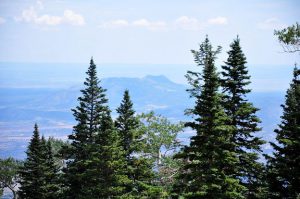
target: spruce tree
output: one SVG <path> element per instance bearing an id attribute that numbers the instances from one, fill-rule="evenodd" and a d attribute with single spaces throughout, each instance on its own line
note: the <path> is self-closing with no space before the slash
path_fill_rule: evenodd
<path id="1" fill-rule="evenodd" d="M 229 119 L 224 112 L 221 102 L 221 94 L 218 92 L 220 80 L 215 65 L 216 55 L 221 51 L 221 46 L 215 51 L 207 37 L 201 45 L 199 51 L 192 51 L 196 62 L 198 66 L 203 67 L 202 73 L 198 72 L 188 72 L 187 76 L 189 83 L 193 86 L 190 90 L 191 96 L 195 98 L 195 107 L 189 111 L 194 115 L 194 121 L 186 123 L 186 126 L 191 128 L 196 131 L 196 135 L 191 137 L 191 141 L 189 146 L 185 147 L 181 153 L 176 156 L 185 160 L 185 164 L 182 169 L 178 179 L 179 181 L 178 185 L 175 189 L 186 198 L 243 198 L 244 187 L 240 185 L 238 180 L 232 175 L 232 171 L 238 161 L 236 154 L 232 149 L 231 137 L 233 128 L 227 124 Z"/>
<path id="2" fill-rule="evenodd" d="M 120 105 L 117 109 L 118 117 L 116 118 L 115 125 L 118 131 L 118 133 L 121 139 L 121 145 L 124 152 L 124 156 L 126 160 L 126 173 L 129 178 L 131 182 L 129 183 L 126 191 L 133 197 L 140 197 L 143 193 L 147 192 L 151 187 L 151 181 L 153 177 L 152 165 L 152 161 L 151 161 L 143 156 L 144 150 L 145 145 L 143 137 L 143 133 L 139 129 L 139 119 L 135 116 L 135 112 L 133 108 L 133 104 L 130 98 L 129 91 L 125 90 L 122 101 Z"/>
<path id="3" fill-rule="evenodd" d="M 267 156 L 267 172 L 268 170 L 267 177 L 269 188 L 269 198 L 296 198 L 300 197 L 300 111 L 300 78 L 299 80 L 300 73 L 299 69 L 295 68 L 294 71 L 294 77 L 289 89 L 287 91 L 285 98 L 285 103 L 286 104 L 282 105 L 283 110 L 283 114 L 281 117 L 282 120 L 277 129 L 275 130 L 277 143 L 271 142 L 271 144 L 274 149 L 273 156 Z"/>
<path id="4" fill-rule="evenodd" d="M 130 98 L 129 91 L 125 90 L 123 97 L 123 99 L 120 105 L 117 109 L 118 117 L 116 118 L 115 125 L 118 130 L 119 133 L 122 141 L 122 146 L 125 152 L 125 154 L 127 162 L 130 162 L 132 157 L 133 153 L 137 151 L 139 146 L 137 146 L 137 139 L 136 137 L 137 133 L 137 129 L 139 125 L 139 121 L 138 120 L 135 116 L 135 112 L 133 109 L 133 104 Z"/>
<path id="5" fill-rule="evenodd" d="M 21 185 L 19 193 L 20 197 L 25 199 L 30 198 L 51 199 L 55 199 L 59 197 L 58 169 L 54 162 L 52 154 L 52 150 L 49 142 L 47 143 L 44 137 L 40 138 L 39 132 L 37 124 L 35 124 L 33 135 L 28 147 L 27 154 L 27 158 L 24 163 L 20 170 L 20 185 Z"/>
<path id="6" fill-rule="evenodd" d="M 120 145 L 120 139 L 117 134 L 112 121 L 107 103 L 108 101 L 105 96 L 105 90 L 100 86 L 100 82 L 97 77 L 96 66 L 92 58 L 87 73 L 87 77 L 84 83 L 85 87 L 82 91 L 82 96 L 78 98 L 79 104 L 72 112 L 78 125 L 74 126 L 73 133 L 68 137 L 72 142 L 67 151 L 69 155 L 69 161 L 65 171 L 66 175 L 67 197 L 72 198 L 105 198 L 116 197 L 122 195 L 127 181 L 126 175 L 123 174 L 125 166 L 125 161 L 122 157 L 123 151 Z"/>
<path id="7" fill-rule="evenodd" d="M 255 115 L 258 109 L 254 107 L 252 103 L 248 102 L 246 95 L 252 91 L 247 87 L 251 82 L 246 65 L 247 61 L 240 45 L 240 39 L 237 37 L 230 46 L 231 49 L 228 52 L 228 58 L 223 67 L 221 83 L 223 91 L 223 104 L 226 113 L 229 117 L 228 124 L 233 127 L 233 135 L 230 141 L 234 144 L 232 149 L 237 155 L 239 160 L 235 167 L 233 174 L 235 176 L 240 180 L 240 184 L 244 185 L 247 189 L 245 196 L 248 198 L 257 198 L 261 194 L 262 184 L 261 173 L 263 169 L 263 164 L 258 161 L 259 157 L 258 152 L 261 152 L 261 145 L 265 142 L 255 135 L 255 133 L 261 130 L 258 126 L 260 119 Z"/>
<path id="8" fill-rule="evenodd" d="M 38 128 L 37 124 L 35 124 L 32 138 L 31 139 L 26 153 L 27 157 L 23 165 L 20 170 L 20 188 L 19 192 L 20 198 L 25 199 L 43 199 L 44 197 L 43 186 L 46 184 L 43 171 L 43 165 L 44 161 L 43 154 L 43 149 Z"/>
<path id="9" fill-rule="evenodd" d="M 45 183 L 42 187 L 43 193 L 43 198 L 50 199 L 57 199 L 59 196 L 60 186 L 58 178 L 58 166 L 55 164 L 54 159 L 52 152 L 51 142 L 45 140 L 44 136 L 43 135 L 41 141 L 42 153 L 42 157 L 43 161 L 41 165 L 45 181 Z"/>

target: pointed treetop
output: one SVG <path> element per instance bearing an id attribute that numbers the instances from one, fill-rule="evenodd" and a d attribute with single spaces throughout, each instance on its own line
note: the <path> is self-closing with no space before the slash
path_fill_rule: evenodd
<path id="1" fill-rule="evenodd" d="M 221 45 L 220 47 L 219 45 L 216 50 L 213 50 L 213 47 L 207 35 L 206 36 L 205 41 L 200 44 L 199 45 L 199 49 L 198 51 L 194 50 L 191 50 L 192 53 L 194 57 L 194 61 L 200 66 L 204 66 L 205 64 L 209 63 L 209 60 L 214 62 L 214 60 L 216 57 L 216 55 L 220 53 L 222 49 Z"/>
<path id="2" fill-rule="evenodd" d="M 39 131 L 37 123 L 35 123 L 34 128 L 33 135 L 32 139 L 40 139 Z"/>
<path id="3" fill-rule="evenodd" d="M 37 123 L 35 123 L 34 128 L 35 131 L 38 131 L 38 127 Z"/>
<path id="4" fill-rule="evenodd" d="M 234 48 L 236 48 L 241 49 L 240 42 L 240 38 L 238 34 L 237 36 L 230 45 L 230 46 L 232 49 L 230 50 L 234 50 Z"/>
<path id="5" fill-rule="evenodd" d="M 298 68 L 296 62 L 294 68 L 293 73 L 295 80 L 297 77 L 300 73 L 300 72 Z"/>
<path id="6" fill-rule="evenodd" d="M 44 135 L 42 135 L 41 140 L 43 143 L 46 143 L 46 139 L 45 139 Z"/>
<path id="7" fill-rule="evenodd" d="M 94 65 L 94 63 L 93 56 L 92 56 L 90 61 L 90 65 Z"/>
<path id="8" fill-rule="evenodd" d="M 230 45 L 230 46 L 232 49 L 236 48 L 241 49 L 240 42 L 240 38 L 238 34 L 236 37 Z"/>
<path id="9" fill-rule="evenodd" d="M 129 98 L 129 90 L 127 88 L 124 92 L 124 98 Z"/>

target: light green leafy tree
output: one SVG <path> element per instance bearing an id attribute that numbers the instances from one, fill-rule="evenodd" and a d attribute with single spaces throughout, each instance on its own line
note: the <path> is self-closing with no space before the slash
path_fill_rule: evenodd
<path id="1" fill-rule="evenodd" d="M 290 53 L 299 52 L 300 50 L 300 26 L 298 22 L 295 22 L 297 23 L 293 25 L 288 27 L 281 30 L 276 30 L 274 31 L 274 35 L 277 36 L 279 41 L 282 45 L 285 51 Z"/>
<path id="2" fill-rule="evenodd" d="M 157 115 L 153 112 L 151 112 L 146 114 L 144 113 L 138 116 L 141 123 L 140 128 L 144 135 L 145 146 L 144 153 L 152 159 L 153 163 L 153 168 L 157 175 L 155 181 L 158 185 L 162 186 L 166 192 L 170 191 L 171 186 L 174 182 L 175 177 L 178 172 L 180 161 L 178 160 L 174 160 L 173 157 L 174 153 L 181 147 L 180 141 L 178 139 L 178 135 L 183 129 L 183 123 L 173 123 L 169 120 L 161 115 Z"/>
<path id="3" fill-rule="evenodd" d="M 18 172 L 19 167 L 21 166 L 22 162 L 14 159 L 15 158 L 10 157 L 6 159 L 0 159 L 0 197 L 3 193 L 3 189 L 6 188 L 8 188 L 13 194 L 13 198 L 15 199 L 18 197 L 17 192 L 17 181 L 19 177 Z"/>

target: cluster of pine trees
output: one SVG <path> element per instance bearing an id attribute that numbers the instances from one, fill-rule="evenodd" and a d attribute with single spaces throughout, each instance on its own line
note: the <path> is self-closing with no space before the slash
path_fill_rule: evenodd
<path id="1" fill-rule="evenodd" d="M 19 172 L 20 178 L 19 182 L 21 185 L 18 194 L 21 198 L 54 198 L 58 198 L 60 193 L 60 185 L 58 179 L 59 173 L 54 161 L 50 142 L 45 140 L 44 136 L 40 137 L 38 127 L 35 123 L 33 135 L 30 141 L 27 152 L 27 158 L 24 164 Z"/>
<path id="2" fill-rule="evenodd" d="M 207 37 L 204 42 L 200 45 L 199 51 L 192 51 L 197 64 L 203 68 L 202 72 L 189 72 L 187 76 L 193 87 L 190 91 L 192 97 L 196 98 L 196 106 L 189 111 L 194 115 L 194 121 L 185 124 L 196 131 L 196 135 L 191 138 L 191 143 L 183 149 L 182 153 L 178 154 L 178 158 L 184 159 L 185 163 L 179 176 L 179 184 L 178 193 L 183 195 L 187 198 L 260 198 L 263 190 L 261 172 L 263 168 L 263 164 L 259 162 L 259 153 L 264 142 L 254 134 L 260 130 L 258 126 L 259 118 L 255 115 L 258 109 L 253 106 L 246 98 L 246 94 L 251 91 L 245 87 L 250 83 L 249 78 L 248 71 L 245 65 L 246 59 L 241 48 L 239 38 L 234 40 L 228 53 L 228 58 L 223 67 L 222 76 L 221 77 L 217 71 L 215 64 L 216 56 L 220 51 L 220 46 L 215 51 Z"/>
<path id="3" fill-rule="evenodd" d="M 300 187 L 300 71 L 295 67 L 293 80 L 286 94 L 286 102 L 283 106 L 282 122 L 275 131 L 277 135 L 277 143 L 271 143 L 274 148 L 274 154 L 266 157 L 267 163 L 263 164 L 260 158 L 264 141 L 255 134 L 261 130 L 259 126 L 260 120 L 256 114 L 258 110 L 247 98 L 247 94 L 252 91 L 247 87 L 250 83 L 250 77 L 246 65 L 247 61 L 240 45 L 240 41 L 237 37 L 230 46 L 227 59 L 220 72 L 217 71 L 216 63 L 217 55 L 221 51 L 221 47 L 214 49 L 207 37 L 198 50 L 192 50 L 196 64 L 203 70 L 195 71 L 188 71 L 186 77 L 191 86 L 188 91 L 195 102 L 195 106 L 187 111 L 194 119 L 185 123 L 186 127 L 194 130 L 197 134 L 191 137 L 190 144 L 178 150 L 179 145 L 176 141 L 176 134 L 170 136 L 175 142 L 165 145 L 166 148 L 177 148 L 171 159 L 172 163 L 162 166 L 160 140 L 156 139 L 147 140 L 148 136 L 141 128 L 141 120 L 136 115 L 127 89 L 120 106 L 117 110 L 118 117 L 113 121 L 105 93 L 97 76 L 96 67 L 92 58 L 85 82 L 85 88 L 81 90 L 82 96 L 78 98 L 79 105 L 72 111 L 77 122 L 69 139 L 71 143 L 62 148 L 60 153 L 64 158 L 64 165 L 60 168 L 55 164 L 50 142 L 40 137 L 37 125 L 27 151 L 27 157 L 20 171 L 20 184 L 19 197 L 26 199 L 68 198 L 72 199 L 121 198 L 198 198 L 224 199 L 263 198 L 299 198 Z M 152 125 L 149 135 L 154 132 L 165 131 L 160 126 Z M 165 172 L 167 167 L 171 168 L 167 176 L 161 176 L 157 175 L 158 170 Z M 153 147 L 156 155 L 154 162 L 149 152 Z M 179 127 L 174 126 L 171 132 L 180 131 Z M 151 119 L 151 115 L 145 118 L 148 123 Z"/>
<path id="4" fill-rule="evenodd" d="M 134 111 L 132 102 L 128 90 L 124 92 L 123 100 L 117 109 L 118 117 L 113 121 L 104 89 L 100 85 L 101 81 L 97 78 L 96 65 L 91 58 L 90 66 L 87 72 L 87 77 L 84 83 L 85 87 L 81 92 L 82 96 L 78 98 L 79 104 L 72 112 L 78 124 L 73 129 L 73 133 L 69 135 L 70 145 L 63 146 L 59 153 L 64 159 L 64 165 L 60 168 L 55 164 L 50 142 L 46 142 L 44 138 L 39 138 L 39 132 L 36 124 L 35 129 L 27 151 L 27 158 L 20 172 L 20 197 L 26 199 L 41 198 L 85 198 L 89 199 L 96 198 L 161 198 L 168 197 L 166 191 L 160 183 L 162 177 L 157 175 L 154 168 L 155 162 L 162 159 L 155 154 L 160 153 L 161 147 L 165 145 L 174 146 L 177 133 L 182 130 L 182 124 L 171 124 L 166 118 L 154 115 L 154 113 L 144 114 L 137 116 Z M 168 165 L 160 163 L 159 167 Z M 148 126 L 143 124 L 148 122 Z M 163 127 L 165 131 L 160 131 Z M 156 135 L 156 133 L 161 133 L 161 135 Z M 152 146 L 153 139 L 155 142 Z"/>

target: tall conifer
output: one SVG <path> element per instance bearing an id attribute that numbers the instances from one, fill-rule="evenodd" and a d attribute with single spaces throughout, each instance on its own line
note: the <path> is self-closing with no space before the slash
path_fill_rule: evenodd
<path id="1" fill-rule="evenodd" d="M 139 123 L 138 119 L 134 116 L 135 112 L 133 109 L 133 104 L 130 98 L 129 91 L 125 90 L 123 97 L 123 99 L 120 105 L 117 109 L 117 113 L 119 114 L 115 122 L 115 125 L 118 130 L 119 133 L 122 141 L 122 146 L 124 149 L 126 156 L 127 161 L 130 162 L 132 157 L 133 152 L 136 152 L 138 147 L 136 142 L 137 130 Z"/>
<path id="2" fill-rule="evenodd" d="M 275 130 L 277 143 L 271 143 L 274 149 L 273 156 L 267 156 L 267 172 L 268 170 L 267 176 L 269 188 L 269 198 L 296 198 L 300 197 L 300 70 L 296 68 L 294 70 L 294 77 L 289 89 L 287 91 L 285 99 L 285 103 L 286 104 L 282 105 L 283 110 L 283 114 L 281 117 L 282 120 L 277 129 Z"/>
<path id="3" fill-rule="evenodd" d="M 228 125 L 232 125 L 233 129 L 233 135 L 231 138 L 230 142 L 234 143 L 232 150 L 238 155 L 238 161 L 232 174 L 241 180 L 239 182 L 247 188 L 245 195 L 248 198 L 258 198 L 262 187 L 261 171 L 263 170 L 263 164 L 258 162 L 259 157 L 257 152 L 261 152 L 261 145 L 265 142 L 255 135 L 255 133 L 261 130 L 258 126 L 260 119 L 255 115 L 258 109 L 254 107 L 252 103 L 248 102 L 246 95 L 252 91 L 247 86 L 251 83 L 247 68 L 245 64 L 247 63 L 246 58 L 241 47 L 239 38 L 237 37 L 230 46 L 231 48 L 228 52 L 228 58 L 223 67 L 221 84 L 223 91 L 223 104 L 226 114 L 229 116 Z"/>
<path id="4" fill-rule="evenodd" d="M 131 182 L 128 184 L 127 191 L 132 197 L 137 197 L 142 195 L 146 192 L 152 187 L 150 182 L 153 178 L 152 163 L 149 159 L 144 157 L 143 155 L 145 144 L 143 138 L 143 132 L 139 131 L 139 119 L 135 116 L 135 112 L 133 108 L 133 104 L 130 98 L 129 91 L 125 90 L 122 101 L 120 105 L 117 109 L 118 117 L 116 118 L 115 125 L 118 131 L 119 135 L 121 139 L 121 145 L 124 151 L 124 155 L 126 160 L 126 172 Z"/>
<path id="5" fill-rule="evenodd" d="M 123 150 L 120 146 L 120 141 L 113 124 L 105 95 L 106 90 L 101 87 L 99 79 L 97 77 L 96 66 L 94 63 L 93 59 L 91 59 L 89 68 L 87 72 L 87 77 L 84 83 L 85 87 L 82 91 L 82 96 L 78 98 L 79 104 L 73 111 L 73 114 L 78 125 L 74 126 L 73 132 L 68 138 L 72 140 L 71 147 L 66 151 L 69 155 L 69 161 L 65 172 L 66 184 L 69 189 L 67 193 L 68 197 L 73 199 L 78 198 L 103 198 L 116 197 L 122 194 L 126 183 L 126 177 L 121 172 L 124 168 L 124 160 L 122 157 Z"/>
<path id="6" fill-rule="evenodd" d="M 220 52 L 221 48 L 214 50 L 207 37 L 201 45 L 199 51 L 192 51 L 196 62 L 198 66 L 203 67 L 202 73 L 196 72 L 188 72 L 187 77 L 193 88 L 190 90 L 191 96 L 195 98 L 195 107 L 189 111 L 194 115 L 194 121 L 187 123 L 186 126 L 191 128 L 196 131 L 196 135 L 191 138 L 190 146 L 185 147 L 182 153 L 179 154 L 178 157 L 185 159 L 186 163 L 179 176 L 179 187 L 176 188 L 187 198 L 243 198 L 242 193 L 244 189 L 235 178 L 235 176 L 231 175 L 237 160 L 236 154 L 232 151 L 232 143 L 230 142 L 233 128 L 227 124 L 229 119 L 224 112 L 221 103 L 221 97 L 218 91 L 219 87 L 219 79 L 215 64 L 216 55 Z"/>
<path id="7" fill-rule="evenodd" d="M 20 171 L 20 187 L 19 194 L 22 199 L 43 199 L 44 197 L 44 193 L 43 188 L 45 184 L 45 180 L 43 170 L 43 165 L 45 160 L 43 157 L 43 149 L 37 124 L 35 124 L 32 138 L 31 139 L 26 153 L 27 157 Z"/>
<path id="8" fill-rule="evenodd" d="M 21 185 L 19 193 L 20 197 L 26 199 L 28 198 L 53 199 L 60 197 L 59 192 L 60 190 L 58 182 L 58 169 L 54 162 L 51 146 L 49 142 L 47 143 L 44 137 L 40 138 L 39 132 L 37 124 L 35 124 L 34 129 L 33 136 L 29 144 L 27 152 L 27 157 L 23 165 L 20 170 L 20 185 Z"/>
<path id="9" fill-rule="evenodd" d="M 42 167 L 45 183 L 42 187 L 43 193 L 43 197 L 47 199 L 56 199 L 60 197 L 59 193 L 60 189 L 60 186 L 58 178 L 58 166 L 55 164 L 54 159 L 52 152 L 51 142 L 45 140 L 44 136 L 43 135 L 41 141 L 42 153 L 42 157 L 43 161 L 41 167 Z"/>

